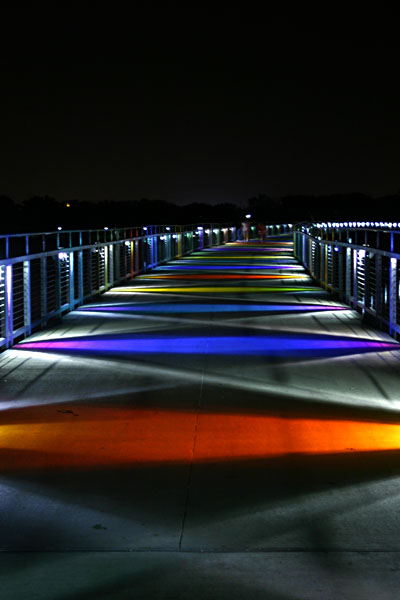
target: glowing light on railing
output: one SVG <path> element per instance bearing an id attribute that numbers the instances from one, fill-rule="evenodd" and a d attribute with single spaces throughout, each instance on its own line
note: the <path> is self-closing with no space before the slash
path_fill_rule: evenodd
<path id="1" fill-rule="evenodd" d="M 219 231 L 218 229 L 213 229 L 213 231 L 216 235 Z"/>
<path id="2" fill-rule="evenodd" d="M 398 227 L 398 223 L 396 221 L 394 224 L 393 222 L 393 227 L 397 228 Z"/>
<path id="3" fill-rule="evenodd" d="M 380 227 L 383 227 L 384 225 L 383 221 L 382 223 L 381 221 L 379 224 Z"/>
<path id="4" fill-rule="evenodd" d="M 346 227 L 348 227 L 348 222 L 344 222 L 344 227 L 348 228 Z"/>
<path id="5" fill-rule="evenodd" d="M 170 227 L 166 227 L 166 231 L 170 231 Z"/>
<path id="6" fill-rule="evenodd" d="M 369 227 L 370 226 L 370 222 L 366 222 L 366 226 Z"/>
<path id="7" fill-rule="evenodd" d="M 358 254 L 359 259 L 361 259 L 365 258 L 366 252 L 365 250 L 360 250 L 359 249 Z"/>
<path id="8" fill-rule="evenodd" d="M 336 246 L 334 248 L 335 252 L 339 252 L 340 251 L 340 247 Z"/>
<path id="9" fill-rule="evenodd" d="M 57 228 L 60 232 L 62 229 L 62 227 L 60 226 Z"/>
<path id="10" fill-rule="evenodd" d="M 248 219 L 251 218 L 252 215 L 251 214 L 247 214 L 244 216 Z"/>
<path id="11" fill-rule="evenodd" d="M 340 223 L 339 226 L 339 227 L 343 228 L 344 227 L 344 223 Z"/>
<path id="12" fill-rule="evenodd" d="M 328 226 L 330 229 L 332 224 L 329 222 L 328 223 Z"/>
<path id="13" fill-rule="evenodd" d="M 104 227 L 104 229 L 106 232 L 109 228 L 108 227 Z"/>
<path id="14" fill-rule="evenodd" d="M 205 232 L 207 234 L 209 234 L 210 230 L 208 229 L 206 229 Z"/>
<path id="15" fill-rule="evenodd" d="M 397 264 L 397 259 L 392 257 L 391 260 L 391 266 L 394 268 L 396 268 Z"/>
<path id="16" fill-rule="evenodd" d="M 58 254 L 59 261 L 60 260 L 67 260 L 68 258 L 68 254 L 64 252 L 62 252 Z"/>
<path id="17" fill-rule="evenodd" d="M 125 246 L 129 247 L 130 246 L 130 242 L 129 241 L 125 241 Z"/>
<path id="18" fill-rule="evenodd" d="M 143 231 L 147 231 L 147 227 L 143 227 Z"/>

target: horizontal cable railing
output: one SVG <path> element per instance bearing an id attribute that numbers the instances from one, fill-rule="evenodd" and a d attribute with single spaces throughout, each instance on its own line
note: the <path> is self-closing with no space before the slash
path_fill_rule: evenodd
<path id="1" fill-rule="evenodd" d="M 379 222 L 349 222 L 344 223 L 318 223 L 296 225 L 294 232 L 294 252 L 296 257 L 303 265 L 315 281 L 325 289 L 338 295 L 340 299 L 363 314 L 396 339 L 400 339 L 400 223 Z"/>
<path id="2" fill-rule="evenodd" d="M 0 350 L 11 346 L 17 339 L 28 336 L 35 330 L 42 328 L 51 320 L 59 317 L 99 294 L 126 280 L 166 262 L 195 251 L 241 239 L 241 229 L 231 225 L 204 224 L 181 226 L 163 225 L 113 229 L 45 232 L 41 233 L 0 235 Z M 285 224 L 272 224 L 267 227 L 269 236 L 292 231 L 292 226 Z M 252 226 L 252 233 L 256 237 L 256 227 Z"/>

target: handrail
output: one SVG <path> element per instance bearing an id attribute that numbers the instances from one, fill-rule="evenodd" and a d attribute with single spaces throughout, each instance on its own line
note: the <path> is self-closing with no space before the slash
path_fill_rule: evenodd
<path id="1" fill-rule="evenodd" d="M 124 281 L 168 261 L 204 248 L 223 244 L 240 238 L 240 229 L 234 225 L 224 224 L 203 224 L 199 225 L 169 225 L 145 226 L 116 229 L 61 231 L 26 234 L 4 234 L 0 236 L 1 247 L 0 252 L 0 350 L 10 347 L 17 339 L 28 336 L 34 331 L 44 327 L 51 320 L 73 310 L 78 306 Z M 268 234 L 285 233 L 291 231 L 292 225 L 271 223 L 268 227 Z"/>
<path id="2" fill-rule="evenodd" d="M 396 339 L 400 339 L 400 223 L 368 223 L 352 222 L 350 223 L 319 223 L 296 225 L 294 233 L 294 254 L 316 282 L 325 289 L 337 295 L 343 301 L 360 312 L 377 326 L 386 331 Z"/>

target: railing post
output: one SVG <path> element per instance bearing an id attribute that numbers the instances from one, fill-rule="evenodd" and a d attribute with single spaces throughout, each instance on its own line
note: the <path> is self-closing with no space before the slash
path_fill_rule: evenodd
<path id="1" fill-rule="evenodd" d="M 23 283 L 24 305 L 24 327 L 27 329 L 26 334 L 29 335 L 31 334 L 31 286 L 30 265 L 30 261 L 23 261 Z"/>
<path id="2" fill-rule="evenodd" d="M 130 242 L 130 276 L 133 277 L 134 275 L 134 242 L 132 239 Z"/>
<path id="3" fill-rule="evenodd" d="M 84 300 L 84 295 L 83 274 L 83 251 L 81 250 L 79 251 L 78 252 L 78 294 L 79 304 L 83 304 Z"/>
<path id="4" fill-rule="evenodd" d="M 74 252 L 69 252 L 69 307 L 71 311 L 74 307 L 74 285 L 75 279 L 74 275 L 75 269 Z"/>
<path id="5" fill-rule="evenodd" d="M 11 346 L 13 342 L 13 296 L 12 292 L 13 282 L 13 276 L 12 265 L 7 265 L 5 269 L 6 273 L 5 282 L 5 298 L 6 302 L 5 313 L 5 335 L 7 347 Z"/>
<path id="6" fill-rule="evenodd" d="M 41 282 L 40 280 L 41 298 L 41 318 L 44 323 L 47 323 L 47 275 L 47 257 L 45 256 L 40 258 L 40 274 Z"/>
<path id="7" fill-rule="evenodd" d="M 390 273 L 389 296 L 389 322 L 390 334 L 393 335 L 396 331 L 395 327 L 397 324 L 397 259 L 392 257 L 390 260 Z"/>

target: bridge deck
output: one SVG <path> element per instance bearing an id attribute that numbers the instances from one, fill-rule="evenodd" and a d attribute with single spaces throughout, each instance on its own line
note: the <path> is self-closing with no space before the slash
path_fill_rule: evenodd
<path id="1" fill-rule="evenodd" d="M 265 245 L 236 243 L 184 257 L 109 292 L 67 316 L 57 325 L 34 335 L 0 356 L 1 378 L 0 583 L 2 600 L 15 599 L 130 598 L 331 599 L 398 598 L 400 586 L 399 407 L 399 346 L 385 334 L 364 326 L 359 315 L 316 287 L 293 258 L 290 238 L 276 237 Z"/>

